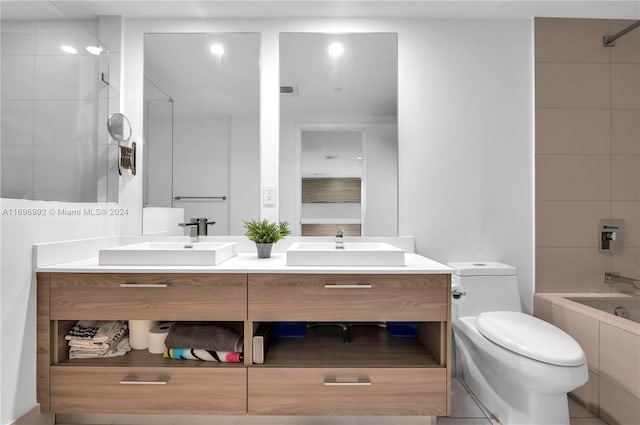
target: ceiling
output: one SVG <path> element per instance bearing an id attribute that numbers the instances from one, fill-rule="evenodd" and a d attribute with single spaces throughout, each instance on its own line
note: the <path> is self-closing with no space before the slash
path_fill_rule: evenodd
<path id="1" fill-rule="evenodd" d="M 636 0 L 610 1 L 604 0 L 534 1 L 514 0 L 491 1 L 475 0 L 421 0 L 403 1 L 375 0 L 347 1 L 325 0 L 287 0 L 281 1 L 259 0 L 243 0 L 227 1 L 215 0 L 203 1 L 113 0 L 51 1 L 55 8 L 38 5 L 44 1 L 2 0 L 0 6 L 3 19 L 29 19 L 94 18 L 98 16 L 119 15 L 129 18 L 294 18 L 298 17 L 323 18 L 456 18 L 482 19 L 491 18 L 504 19 L 540 17 L 607 18 L 640 19 L 640 2 Z M 60 10 L 65 16 L 60 16 Z"/>

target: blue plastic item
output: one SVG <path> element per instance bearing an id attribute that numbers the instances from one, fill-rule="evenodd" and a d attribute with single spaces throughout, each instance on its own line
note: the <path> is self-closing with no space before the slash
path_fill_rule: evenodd
<path id="1" fill-rule="evenodd" d="M 396 337 L 418 337 L 418 322 L 388 322 L 387 325 L 391 336 Z"/>
<path id="2" fill-rule="evenodd" d="M 272 336 L 277 337 L 302 337 L 306 336 L 306 324 L 303 322 L 276 322 L 272 324 L 272 329 L 271 327 Z"/>

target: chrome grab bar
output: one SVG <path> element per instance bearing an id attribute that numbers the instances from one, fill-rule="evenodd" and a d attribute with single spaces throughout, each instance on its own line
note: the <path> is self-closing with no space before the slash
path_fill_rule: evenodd
<path id="1" fill-rule="evenodd" d="M 206 199 L 221 200 L 226 201 L 227 197 L 223 195 L 221 196 L 176 196 L 175 195 L 174 200 L 193 199 Z"/>
<path id="2" fill-rule="evenodd" d="M 628 284 L 635 288 L 635 289 L 640 290 L 640 280 L 622 276 L 620 274 L 612 272 L 604 272 L 604 282 L 609 284 L 618 283 L 623 283 Z"/>

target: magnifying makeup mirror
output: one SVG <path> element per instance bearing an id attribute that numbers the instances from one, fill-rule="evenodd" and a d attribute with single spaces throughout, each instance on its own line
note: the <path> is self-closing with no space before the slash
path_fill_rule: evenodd
<path id="1" fill-rule="evenodd" d="M 131 126 L 129 121 L 125 115 L 121 113 L 112 113 L 107 120 L 107 128 L 111 138 L 117 142 L 119 147 L 119 155 L 118 170 L 120 175 L 122 175 L 122 170 L 131 170 L 132 175 L 136 176 L 136 142 L 131 143 L 131 147 L 122 145 L 131 139 L 132 131 Z"/>

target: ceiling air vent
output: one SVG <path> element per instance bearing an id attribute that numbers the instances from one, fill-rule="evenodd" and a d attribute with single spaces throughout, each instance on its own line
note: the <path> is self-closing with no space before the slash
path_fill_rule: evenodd
<path id="1" fill-rule="evenodd" d="M 290 85 L 288 86 L 280 86 L 280 94 L 283 96 L 298 96 L 298 89 L 296 85 Z"/>

